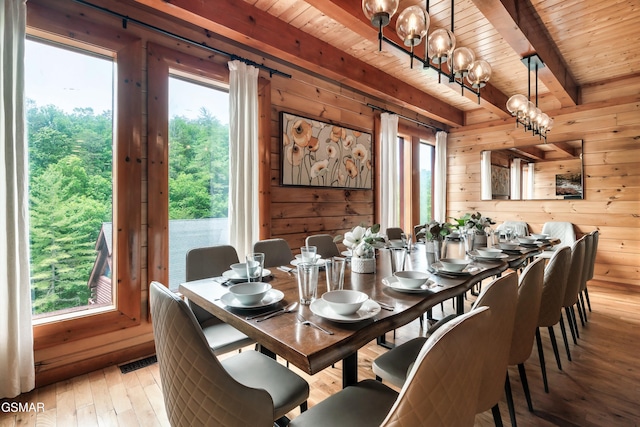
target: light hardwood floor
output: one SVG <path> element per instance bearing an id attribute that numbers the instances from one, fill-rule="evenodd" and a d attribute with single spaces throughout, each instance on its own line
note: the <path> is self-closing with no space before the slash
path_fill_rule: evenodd
<path id="1" fill-rule="evenodd" d="M 571 343 L 573 362 L 567 361 L 557 326 L 563 372 L 557 369 L 546 330 L 542 331 L 550 390 L 549 394 L 544 393 L 536 347 L 526 366 L 535 412 L 528 412 L 516 368 L 509 370 L 517 413 L 517 423 L 522 426 L 640 426 L 640 294 L 621 289 L 589 285 L 593 311 L 585 327 L 580 327 L 581 338 L 577 346 Z M 162 398 L 158 365 L 155 364 L 123 375 L 115 366 L 38 389 L 10 401 L 44 404 L 44 413 L 0 413 L 0 427 L 29 425 L 66 427 L 73 426 L 169 426 Z M 310 407 L 341 388 L 341 371 L 338 363 L 335 368 L 330 368 L 312 377 L 303 375 L 311 385 Z M 374 377 L 371 368 L 371 361 L 386 350 L 373 342 L 359 352 L 359 375 L 361 379 Z M 417 321 L 397 330 L 396 342 L 402 342 L 421 332 Z M 493 426 L 493 420 L 489 411 L 476 416 L 476 426 Z M 500 403 L 504 426 L 511 426 L 505 400 Z M 446 303 L 445 309 L 451 311 L 451 303 Z M 289 415 L 295 418 L 296 410 Z"/>

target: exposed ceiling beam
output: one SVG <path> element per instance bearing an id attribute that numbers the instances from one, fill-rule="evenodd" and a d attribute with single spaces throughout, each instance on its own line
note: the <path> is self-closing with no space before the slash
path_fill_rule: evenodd
<path id="1" fill-rule="evenodd" d="M 193 24 L 271 56 L 327 77 L 337 82 L 417 112 L 425 116 L 453 126 L 460 126 L 464 124 L 464 112 L 430 95 L 418 91 L 412 86 L 374 67 L 346 54 L 342 51 L 318 39 L 243 1 L 231 0 L 206 1 L 196 0 L 134 0 L 139 3 Z"/>
<path id="2" fill-rule="evenodd" d="M 529 0 L 472 0 L 475 5 L 517 53 L 522 57 L 535 52 L 547 66 L 539 71 L 538 77 L 556 96 L 563 107 L 576 106 L 580 101 L 580 88 L 570 72 L 565 62 Z"/>
<path id="3" fill-rule="evenodd" d="M 347 0 L 304 0 L 309 4 L 317 9 L 327 16 L 335 20 L 364 38 L 374 41 L 378 39 L 378 31 L 365 16 L 362 10 L 361 1 Z M 481 91 L 480 105 L 501 117 L 505 118 L 511 116 L 506 107 L 507 96 L 489 83 Z M 402 46 L 402 42 L 394 31 L 397 13 L 392 19 L 389 25 L 384 28 L 384 35 Z M 383 48 L 409 63 L 409 57 L 392 47 L 383 46 Z M 446 85 L 456 92 L 460 92 L 460 85 L 443 80 L 441 84 Z M 462 95 L 475 102 L 477 101 L 477 96 L 466 90 Z M 426 40 L 416 50 L 417 54 L 425 46 Z"/>

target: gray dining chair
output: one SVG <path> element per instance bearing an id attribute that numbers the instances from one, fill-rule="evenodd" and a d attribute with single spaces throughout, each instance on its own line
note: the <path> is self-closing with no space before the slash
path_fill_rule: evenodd
<path id="1" fill-rule="evenodd" d="M 573 224 L 570 222 L 565 222 L 551 221 L 543 224 L 542 230 L 541 234 L 546 234 L 550 237 L 559 239 L 560 243 L 544 250 L 539 256 L 548 259 L 552 256 L 554 251 L 558 250 L 559 248 L 567 246 L 571 247 L 576 240 L 575 230 Z"/>
<path id="2" fill-rule="evenodd" d="M 317 253 L 323 258 L 328 259 L 334 256 L 341 256 L 340 250 L 334 241 L 332 236 L 328 234 L 309 235 L 305 240 L 305 244 L 308 246 L 317 246 Z"/>
<path id="3" fill-rule="evenodd" d="M 545 259 L 538 258 L 527 266 L 519 277 L 518 297 L 508 362 L 510 366 L 517 366 L 529 411 L 534 412 L 524 363 L 530 358 L 538 322 L 544 279 Z M 505 390 L 512 426 L 516 427 L 516 417 L 508 372 L 505 383 Z"/>
<path id="4" fill-rule="evenodd" d="M 191 281 L 220 276 L 227 270 L 231 264 L 239 262 L 235 248 L 229 245 L 220 245 L 215 246 L 190 249 L 186 255 L 186 280 Z M 214 354 L 218 355 L 237 350 L 255 343 L 255 341 L 232 326 L 227 324 L 193 302 L 187 301 L 202 329 L 205 336 Z"/>
<path id="5" fill-rule="evenodd" d="M 272 239 L 262 240 L 255 243 L 254 242 L 253 251 L 265 254 L 264 263 L 265 268 L 287 265 L 291 262 L 294 257 L 291 249 L 287 241 L 281 238 L 274 238 Z"/>
<path id="6" fill-rule="evenodd" d="M 583 236 L 571 246 L 571 261 L 563 303 L 567 317 L 574 344 L 577 344 L 577 338 L 580 338 L 574 306 L 577 304 L 579 299 L 578 294 L 580 290 L 581 282 L 583 273 L 583 269 L 586 241 Z"/>
<path id="7" fill-rule="evenodd" d="M 458 317 L 437 330 L 422 346 L 407 375 L 407 379 L 399 393 L 379 382 L 365 379 L 354 386 L 349 386 L 319 403 L 291 421 L 290 427 L 352 427 L 387 426 L 402 427 L 425 426 L 473 426 L 483 367 L 482 361 L 488 358 L 490 349 L 487 345 L 492 314 L 488 307 L 483 307 Z"/>
<path id="8" fill-rule="evenodd" d="M 404 232 L 402 228 L 398 227 L 388 227 L 385 232 L 389 240 L 399 240 L 401 239 Z"/>
<path id="9" fill-rule="evenodd" d="M 584 287 L 583 291 L 588 307 L 588 309 L 591 313 L 591 305 L 587 286 L 587 282 L 593 280 L 595 267 L 595 263 L 597 252 L 598 245 L 599 241 L 599 234 L 600 234 L 598 230 L 595 230 L 590 233 L 592 236 L 592 247 L 591 256 L 589 260 L 589 267 L 586 279 L 584 283 Z"/>
<path id="10" fill-rule="evenodd" d="M 554 325 L 560 323 L 563 338 L 568 359 L 571 360 L 571 356 L 562 311 L 562 306 L 564 299 L 571 262 L 571 249 L 568 247 L 564 247 L 556 251 L 546 265 L 543 280 L 543 288 L 537 326 L 535 334 L 542 375 L 543 383 L 545 392 L 549 392 L 544 352 L 539 328 L 544 327 L 548 328 L 550 339 L 558 367 L 558 369 L 562 370 L 560 358 L 554 330 Z"/>
<path id="11" fill-rule="evenodd" d="M 165 405 L 170 424 L 174 427 L 207 426 L 259 426 L 272 427 L 275 422 L 300 405 L 301 412 L 306 410 L 309 393 L 309 385 L 305 380 L 267 356 L 255 351 L 246 351 L 219 361 L 211 349 L 193 313 L 184 301 L 159 282 L 150 282 L 150 302 L 154 336 Z"/>

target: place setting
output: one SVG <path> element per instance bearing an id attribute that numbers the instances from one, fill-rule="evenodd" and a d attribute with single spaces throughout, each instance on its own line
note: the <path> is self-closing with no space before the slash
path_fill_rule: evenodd
<path id="1" fill-rule="evenodd" d="M 323 268 L 326 260 L 321 257 L 321 255 L 317 254 L 317 246 L 304 246 L 300 248 L 301 252 L 300 254 L 295 255 L 295 259 L 291 260 L 290 264 L 297 267 L 299 264 L 304 263 L 316 264 L 321 268 Z"/>
<path id="2" fill-rule="evenodd" d="M 381 305 L 377 302 L 369 298 L 367 294 L 354 290 L 336 290 L 324 293 L 321 298 L 313 300 L 309 306 L 312 313 L 318 316 L 331 321 L 339 323 L 353 323 L 371 319 L 381 312 Z"/>
<path id="3" fill-rule="evenodd" d="M 407 293 L 419 293 L 431 291 L 432 286 L 433 287 L 437 285 L 430 278 L 431 274 L 421 271 L 397 271 L 391 276 L 382 279 L 383 285 L 395 291 Z"/>
<path id="4" fill-rule="evenodd" d="M 472 259 L 480 261 L 499 261 L 508 258 L 508 256 L 505 252 L 504 254 L 502 249 L 496 248 L 480 247 L 472 250 L 467 253 Z"/>
<path id="5" fill-rule="evenodd" d="M 476 272 L 480 271 L 480 268 L 471 261 L 466 259 L 448 258 L 443 258 L 431 265 L 435 274 L 447 277 L 461 277 L 468 276 Z"/>
<path id="6" fill-rule="evenodd" d="M 224 294 L 220 297 L 220 301 L 228 307 L 238 309 L 258 309 L 268 307 L 281 301 L 284 297 L 283 292 L 272 288 L 271 284 L 261 281 L 266 277 L 270 276 L 271 272 L 263 268 L 264 262 L 264 253 L 252 253 L 247 255 L 245 263 L 235 263 L 231 265 L 231 269 L 223 273 L 223 278 L 227 272 L 228 281 L 234 283 L 227 287 L 228 292 Z"/>

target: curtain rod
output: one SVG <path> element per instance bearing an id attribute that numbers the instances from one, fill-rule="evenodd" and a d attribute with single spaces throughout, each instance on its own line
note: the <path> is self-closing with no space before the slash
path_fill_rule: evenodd
<path id="1" fill-rule="evenodd" d="M 201 43 L 187 38 L 141 21 L 100 6 L 88 2 L 84 0 L 72 0 L 78 3 L 87 6 L 119 18 L 122 19 L 122 26 L 126 29 L 128 23 L 131 22 L 146 28 L 181 41 L 187 43 L 200 47 L 204 49 L 227 57 L 233 60 L 238 60 L 249 65 L 268 71 L 271 77 L 274 75 L 278 75 L 287 78 L 291 78 L 291 75 L 265 65 L 257 63 L 249 59 L 238 56 L 210 46 L 203 42 Z"/>
<path id="2" fill-rule="evenodd" d="M 437 127 L 417 120 L 394 112 L 375 105 L 368 103 L 366 105 L 371 108 L 375 110 L 377 110 L 388 113 L 397 115 L 403 119 L 417 124 L 434 130 L 437 131 L 445 131 L 442 129 Z"/>

